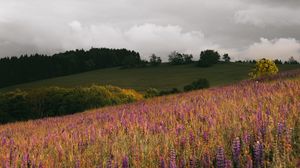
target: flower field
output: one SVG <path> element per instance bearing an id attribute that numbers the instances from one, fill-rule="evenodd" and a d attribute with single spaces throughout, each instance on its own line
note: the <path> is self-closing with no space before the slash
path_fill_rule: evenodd
<path id="1" fill-rule="evenodd" d="M 145 100 L 136 103 L 100 109 L 64 117 L 52 118 L 26 122 L 22 122 L 0 126 L 0 166 L 5 168 L 12 167 L 36 167 L 40 168 L 73 167 L 77 168 L 82 167 L 90 168 L 111 167 L 134 167 L 138 168 L 149 167 L 179 167 L 218 167 L 223 168 L 228 167 L 295 167 L 299 164 L 300 148 L 300 80 L 299 76 L 292 79 L 280 79 L 270 82 L 257 82 L 247 81 L 236 85 L 228 86 Z"/>

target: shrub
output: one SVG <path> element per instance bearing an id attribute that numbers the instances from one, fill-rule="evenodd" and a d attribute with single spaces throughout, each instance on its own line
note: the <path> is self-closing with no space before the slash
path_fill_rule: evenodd
<path id="1" fill-rule="evenodd" d="M 159 95 L 161 96 L 166 95 L 178 93 L 182 92 L 180 90 L 176 88 L 172 88 L 171 90 L 166 90 L 160 91 Z"/>
<path id="2" fill-rule="evenodd" d="M 220 58 L 220 56 L 218 52 L 213 50 L 204 50 L 206 51 L 202 51 L 200 55 L 200 60 L 198 62 L 198 66 L 203 67 L 209 67 L 213 65 L 214 64 L 218 63 L 218 62 Z"/>
<path id="3" fill-rule="evenodd" d="M 271 76 L 277 74 L 279 70 L 278 69 L 276 65 L 273 61 L 272 61 L 264 58 L 256 62 L 256 65 L 254 69 L 249 74 L 253 79 L 262 77 Z"/>
<path id="4" fill-rule="evenodd" d="M 118 87 L 110 86 L 102 86 L 94 85 L 90 87 L 81 88 L 64 88 L 54 87 L 35 89 L 27 92 L 25 91 L 17 90 L 13 92 L 9 92 L 4 94 L 0 94 L 0 118 L 1 116 L 0 123 L 4 123 L 14 121 L 33 119 L 52 116 L 59 116 L 64 115 L 71 114 L 94 108 L 125 103 L 133 102 L 139 100 L 143 98 L 143 96 L 137 92 L 133 90 L 127 89 L 122 89 Z"/>
<path id="5" fill-rule="evenodd" d="M 195 81 L 188 85 L 184 86 L 184 91 L 198 90 L 199 89 L 209 88 L 209 81 L 206 79 L 197 79 L 199 80 Z"/>
<path id="6" fill-rule="evenodd" d="M 145 93 L 144 96 L 146 98 L 150 98 L 155 97 L 160 95 L 158 94 L 160 94 L 158 90 L 154 88 L 148 88 Z"/>

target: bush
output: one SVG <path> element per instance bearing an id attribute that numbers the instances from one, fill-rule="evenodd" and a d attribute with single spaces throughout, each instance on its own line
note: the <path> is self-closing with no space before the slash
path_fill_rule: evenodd
<path id="1" fill-rule="evenodd" d="M 110 86 L 100 86 L 94 85 L 90 87 L 80 88 L 65 88 L 53 87 L 37 89 L 32 90 L 27 92 L 23 91 L 17 90 L 13 92 L 9 92 L 4 94 L 0 94 L 0 118 L 1 116 L 0 123 L 40 118 L 52 116 L 59 116 L 64 115 L 71 114 L 94 108 L 125 103 L 133 102 L 141 99 L 144 97 L 142 95 L 133 90 L 127 89 L 122 89 L 118 87 Z"/>
<path id="2" fill-rule="evenodd" d="M 148 88 L 145 93 L 144 96 L 146 98 L 150 98 L 159 96 L 160 94 L 158 90 L 154 88 Z"/>
<path id="3" fill-rule="evenodd" d="M 198 66 L 203 67 L 209 67 L 213 65 L 214 64 L 218 63 L 218 62 L 220 58 L 220 56 L 218 52 L 213 50 L 204 50 L 206 51 L 202 51 L 200 55 L 200 60 L 198 62 Z"/>
<path id="4" fill-rule="evenodd" d="M 176 88 L 172 88 L 171 90 L 166 90 L 160 91 L 159 95 L 161 96 L 166 95 L 178 93 L 182 92 L 180 90 Z"/>
<path id="5" fill-rule="evenodd" d="M 278 69 L 276 65 L 273 61 L 272 61 L 264 58 L 256 62 L 256 65 L 254 69 L 249 74 L 251 77 L 252 78 L 254 79 L 262 77 L 271 76 L 277 74 L 279 70 Z"/>
<path id="6" fill-rule="evenodd" d="M 184 91 L 189 91 L 196 90 L 200 89 L 209 88 L 209 81 L 206 79 L 197 79 L 199 80 L 195 81 L 188 85 L 184 86 Z"/>
<path id="7" fill-rule="evenodd" d="M 157 56 L 154 54 L 153 53 L 150 57 L 150 65 L 153 66 L 157 66 L 161 64 L 162 62 L 161 58 Z"/>

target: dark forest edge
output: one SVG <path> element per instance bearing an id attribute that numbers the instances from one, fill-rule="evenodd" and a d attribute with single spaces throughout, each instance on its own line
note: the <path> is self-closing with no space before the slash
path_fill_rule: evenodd
<path id="1" fill-rule="evenodd" d="M 74 50 L 56 54 L 50 56 L 38 54 L 30 55 L 22 55 L 19 57 L 6 57 L 0 59 L 0 88 L 2 87 L 44 79 L 55 77 L 62 76 L 84 72 L 102 68 L 119 67 L 127 68 L 132 67 L 136 67 L 143 64 L 139 54 L 137 52 L 124 49 L 93 48 L 87 51 L 83 50 Z"/>

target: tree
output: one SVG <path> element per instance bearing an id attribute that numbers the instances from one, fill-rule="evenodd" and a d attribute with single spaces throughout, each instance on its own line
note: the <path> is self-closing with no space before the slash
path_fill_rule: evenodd
<path id="1" fill-rule="evenodd" d="M 162 62 L 161 58 L 157 56 L 154 54 L 153 53 L 150 57 L 150 65 L 155 66 L 157 66 L 161 64 Z"/>
<path id="2" fill-rule="evenodd" d="M 183 59 L 185 64 L 189 64 L 193 62 L 192 58 L 193 60 L 193 55 L 191 54 L 183 54 L 182 57 L 183 55 Z"/>
<path id="3" fill-rule="evenodd" d="M 278 59 L 275 59 L 274 62 L 276 64 L 282 64 L 282 61 Z"/>
<path id="4" fill-rule="evenodd" d="M 273 61 L 272 61 L 264 58 L 256 62 L 255 68 L 249 73 L 249 74 L 253 79 L 262 77 L 269 76 L 277 74 L 279 70 L 278 69 L 276 65 Z"/>
<path id="5" fill-rule="evenodd" d="M 200 60 L 198 62 L 198 66 L 203 67 L 209 67 L 213 65 L 214 64 L 218 63 L 218 62 L 220 58 L 220 56 L 218 52 L 213 50 L 204 50 L 206 51 L 202 51 L 200 55 Z"/>
<path id="6" fill-rule="evenodd" d="M 290 64 L 298 64 L 300 63 L 296 60 L 295 59 L 293 56 L 291 57 L 290 57 L 287 63 Z"/>
<path id="7" fill-rule="evenodd" d="M 169 55 L 169 63 L 173 65 L 177 65 L 188 64 L 193 63 L 193 56 L 190 54 L 182 54 L 178 52 L 175 51 L 173 52 Z"/>
<path id="8" fill-rule="evenodd" d="M 169 55 L 169 59 L 168 59 L 170 64 L 175 65 L 179 65 L 184 64 L 184 60 L 183 55 L 178 52 L 174 51 L 170 53 L 172 54 Z"/>
<path id="9" fill-rule="evenodd" d="M 231 59 L 228 54 L 224 54 L 223 57 L 224 62 L 228 63 L 228 61 L 229 63 Z"/>

